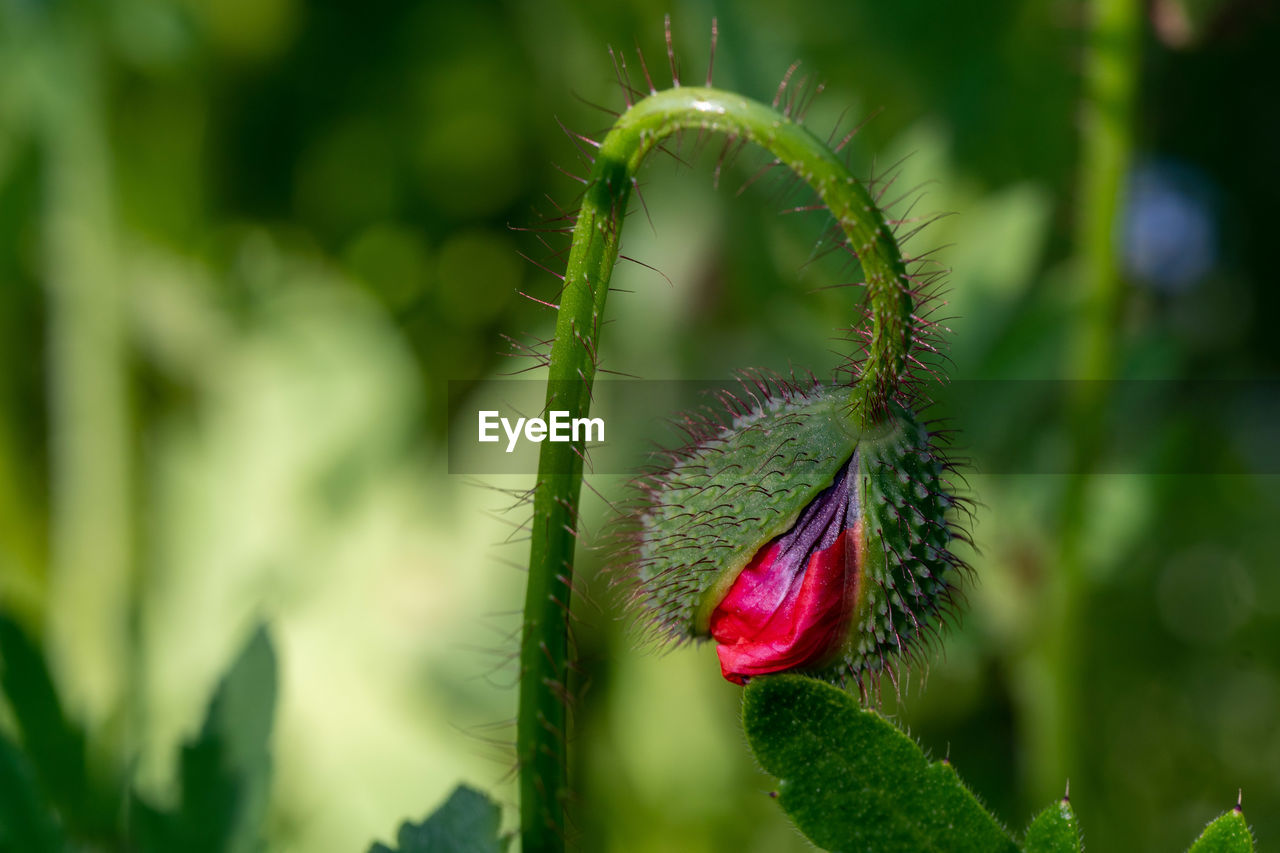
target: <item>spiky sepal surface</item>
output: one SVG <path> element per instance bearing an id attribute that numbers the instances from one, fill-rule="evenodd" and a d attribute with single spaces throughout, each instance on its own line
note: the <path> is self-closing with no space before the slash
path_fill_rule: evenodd
<path id="1" fill-rule="evenodd" d="M 841 684 L 851 678 L 863 685 L 866 674 L 895 671 L 898 661 L 911 660 L 936 635 L 955 593 L 956 570 L 964 564 L 950 549 L 954 531 L 948 517 L 957 500 L 944 488 L 943 476 L 947 465 L 933 437 L 908 409 L 894 406 L 882 433 L 866 436 L 858 445 L 859 503 L 863 513 L 864 547 L 859 573 L 857 602 L 848 637 L 838 656 L 814 673 Z"/>
<path id="2" fill-rule="evenodd" d="M 910 410 L 894 405 L 880 425 L 859 431 L 850 413 L 849 387 L 775 383 L 764 393 L 754 393 L 727 424 L 711 419 L 691 425 L 692 444 L 672 454 L 671 464 L 639 481 L 643 492 L 630 554 L 638 601 L 661 636 L 680 640 L 707 637 L 709 617 L 755 554 L 794 525 L 803 510 L 852 464 L 860 531 L 855 598 L 844 638 L 828 656 L 798 670 L 835 683 L 866 685 L 872 674 L 897 671 L 898 662 L 913 659 L 938 633 L 956 591 L 956 569 L 964 565 L 949 548 L 955 533 L 949 518 L 956 501 L 943 484 L 947 465 L 934 437 Z"/>
<path id="3" fill-rule="evenodd" d="M 849 416 L 849 389 L 776 382 L 753 389 L 748 407 L 723 425 L 711 419 L 690 423 L 693 444 L 672 454 L 672 464 L 639 480 L 642 491 L 632 563 L 638 601 L 660 634 L 676 640 L 707 636 L 710 613 L 760 546 L 789 529 L 805 506 L 831 482 L 853 453 L 860 436 Z"/>

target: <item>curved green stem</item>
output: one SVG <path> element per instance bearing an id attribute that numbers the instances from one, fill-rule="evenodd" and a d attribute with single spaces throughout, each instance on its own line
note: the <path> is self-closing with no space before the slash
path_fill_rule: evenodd
<path id="1" fill-rule="evenodd" d="M 759 144 L 808 183 L 835 217 L 860 260 L 867 285 L 872 333 L 860 377 L 851 391 L 852 415 L 863 427 L 875 421 L 904 378 L 913 332 L 913 299 L 897 243 L 873 199 L 834 152 L 808 130 L 772 108 L 740 96 L 709 88 L 681 87 L 650 95 L 623 114 L 601 144 L 574 230 L 549 365 L 546 411 L 567 411 L 571 418 L 585 417 L 589 409 L 601 323 L 625 211 L 640 163 L 665 137 L 683 130 L 718 133 Z M 584 451 L 581 443 L 542 443 L 534 502 L 531 554 L 521 650 L 522 675 L 517 728 L 523 853 L 564 849 L 564 806 L 568 791 L 566 754 L 569 651 L 568 632 L 575 540 Z"/>

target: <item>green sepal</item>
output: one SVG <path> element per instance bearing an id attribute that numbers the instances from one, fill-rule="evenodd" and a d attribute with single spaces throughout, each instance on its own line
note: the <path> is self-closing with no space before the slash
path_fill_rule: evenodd
<path id="1" fill-rule="evenodd" d="M 755 395 L 759 402 L 753 411 L 739 416 L 727 425 L 705 424 L 702 439 L 678 454 L 677 462 L 646 480 L 647 501 L 641 515 L 637 567 L 641 601 L 663 633 L 676 638 L 706 637 L 711 613 L 748 562 L 765 543 L 787 531 L 817 494 L 829 486 L 851 456 L 861 436 L 851 417 L 850 388 L 813 386 L 803 390 L 779 382 L 772 396 Z"/>
<path id="2" fill-rule="evenodd" d="M 812 674 L 840 684 L 852 677 L 862 682 L 864 674 L 894 670 L 902 659 L 910 660 L 936 633 L 942 622 L 941 607 L 949 602 L 954 590 L 954 568 L 964 564 L 948 549 L 954 532 L 947 517 L 955 502 L 942 482 L 944 463 L 927 429 L 907 409 L 893 407 L 880 431 L 865 436 L 858 446 L 859 501 L 863 514 L 864 563 L 860 568 L 858 600 L 847 638 L 839 656 Z"/>

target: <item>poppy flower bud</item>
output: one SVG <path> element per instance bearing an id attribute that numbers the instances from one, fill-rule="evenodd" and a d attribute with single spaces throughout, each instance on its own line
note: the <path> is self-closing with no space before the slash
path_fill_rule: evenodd
<path id="1" fill-rule="evenodd" d="M 732 398 L 735 417 L 728 423 L 696 423 L 692 445 L 672 454 L 671 465 L 644 477 L 629 550 L 636 600 L 662 636 L 675 639 L 714 638 L 724 677 L 738 683 L 769 672 L 800 671 L 842 684 L 884 671 L 895 673 L 897 661 L 914 653 L 920 640 L 936 634 L 941 612 L 954 595 L 953 568 L 963 565 L 948 549 L 955 533 L 946 516 L 956 501 L 942 487 L 944 465 L 927 430 L 904 408 L 895 406 L 875 428 L 860 431 L 852 417 L 849 388 L 762 382 L 751 387 L 750 404 Z"/>

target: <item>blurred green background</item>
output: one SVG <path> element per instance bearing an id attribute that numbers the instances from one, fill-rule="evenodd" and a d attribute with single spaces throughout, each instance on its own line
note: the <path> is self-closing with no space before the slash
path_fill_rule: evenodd
<path id="1" fill-rule="evenodd" d="M 525 546 L 507 495 L 446 471 L 450 392 L 515 369 L 502 334 L 527 342 L 549 336 L 553 317 L 517 291 L 552 300 L 557 282 L 520 254 L 554 267 L 558 260 L 530 230 L 574 205 L 580 156 L 559 125 L 599 135 L 623 100 L 605 47 L 644 55 L 660 85 L 667 80 L 661 18 L 669 10 L 685 79 L 704 77 L 712 15 L 719 17 L 716 83 L 768 101 L 790 62 L 826 86 L 807 119 L 821 134 L 876 116 L 849 146 L 858 174 L 902 173 L 885 201 L 905 194 L 917 213 L 952 212 L 909 244 L 946 264 L 956 379 L 1051 379 L 1084 377 L 1076 342 L 1090 333 L 1080 238 L 1081 85 L 1088 10 L 1080 3 L 794 2 L 446 3 L 271 0 L 0 0 L 0 607 L 39 639 L 70 715 L 84 725 L 100 776 L 130 780 L 154 803 L 174 801 L 176 749 L 195 732 L 217 679 L 258 622 L 269 623 L 281 664 L 267 830 L 270 850 L 355 851 L 425 813 L 462 779 L 513 805 L 514 650 Z M 1200 434 L 1191 412 L 1153 432 L 1142 468 L 1076 475 L 971 473 L 978 552 L 964 620 L 924 679 L 915 674 L 887 708 L 1017 830 L 1067 782 L 1092 851 L 1179 850 L 1243 788 L 1245 809 L 1265 849 L 1280 839 L 1280 483 L 1239 448 Z M 1280 218 L 1280 121 L 1272 80 L 1280 17 L 1269 3 L 1158 0 L 1142 9 L 1127 205 L 1111 232 L 1123 286 L 1110 375 L 1133 379 L 1257 379 L 1280 373 L 1273 249 Z M 817 214 L 785 215 L 787 186 L 765 180 L 735 196 L 762 161 L 747 156 L 712 185 L 718 144 L 698 153 L 689 138 L 679 154 L 646 166 L 643 210 L 629 220 L 622 252 L 660 270 L 620 264 L 603 366 L 653 379 L 716 379 L 748 366 L 829 374 L 842 358 L 836 330 L 854 318 L 854 291 L 820 288 L 857 277 L 837 254 L 811 261 L 824 224 Z M 765 795 L 773 782 L 755 770 L 737 723 L 739 689 L 721 680 L 710 646 L 663 654 L 632 647 L 626 620 L 587 552 L 577 637 L 585 676 L 572 749 L 582 849 L 732 851 L 808 849 Z M 996 413 L 1028 456 L 1075 443 L 1080 426 L 1005 407 Z M 1055 616 L 1063 561 L 1071 563 L 1074 617 Z M 605 503 L 588 490 L 587 535 L 607 524 Z M 499 489 L 526 489 L 533 478 L 487 478 Z M 616 498 L 621 478 L 599 477 L 593 488 Z"/>

